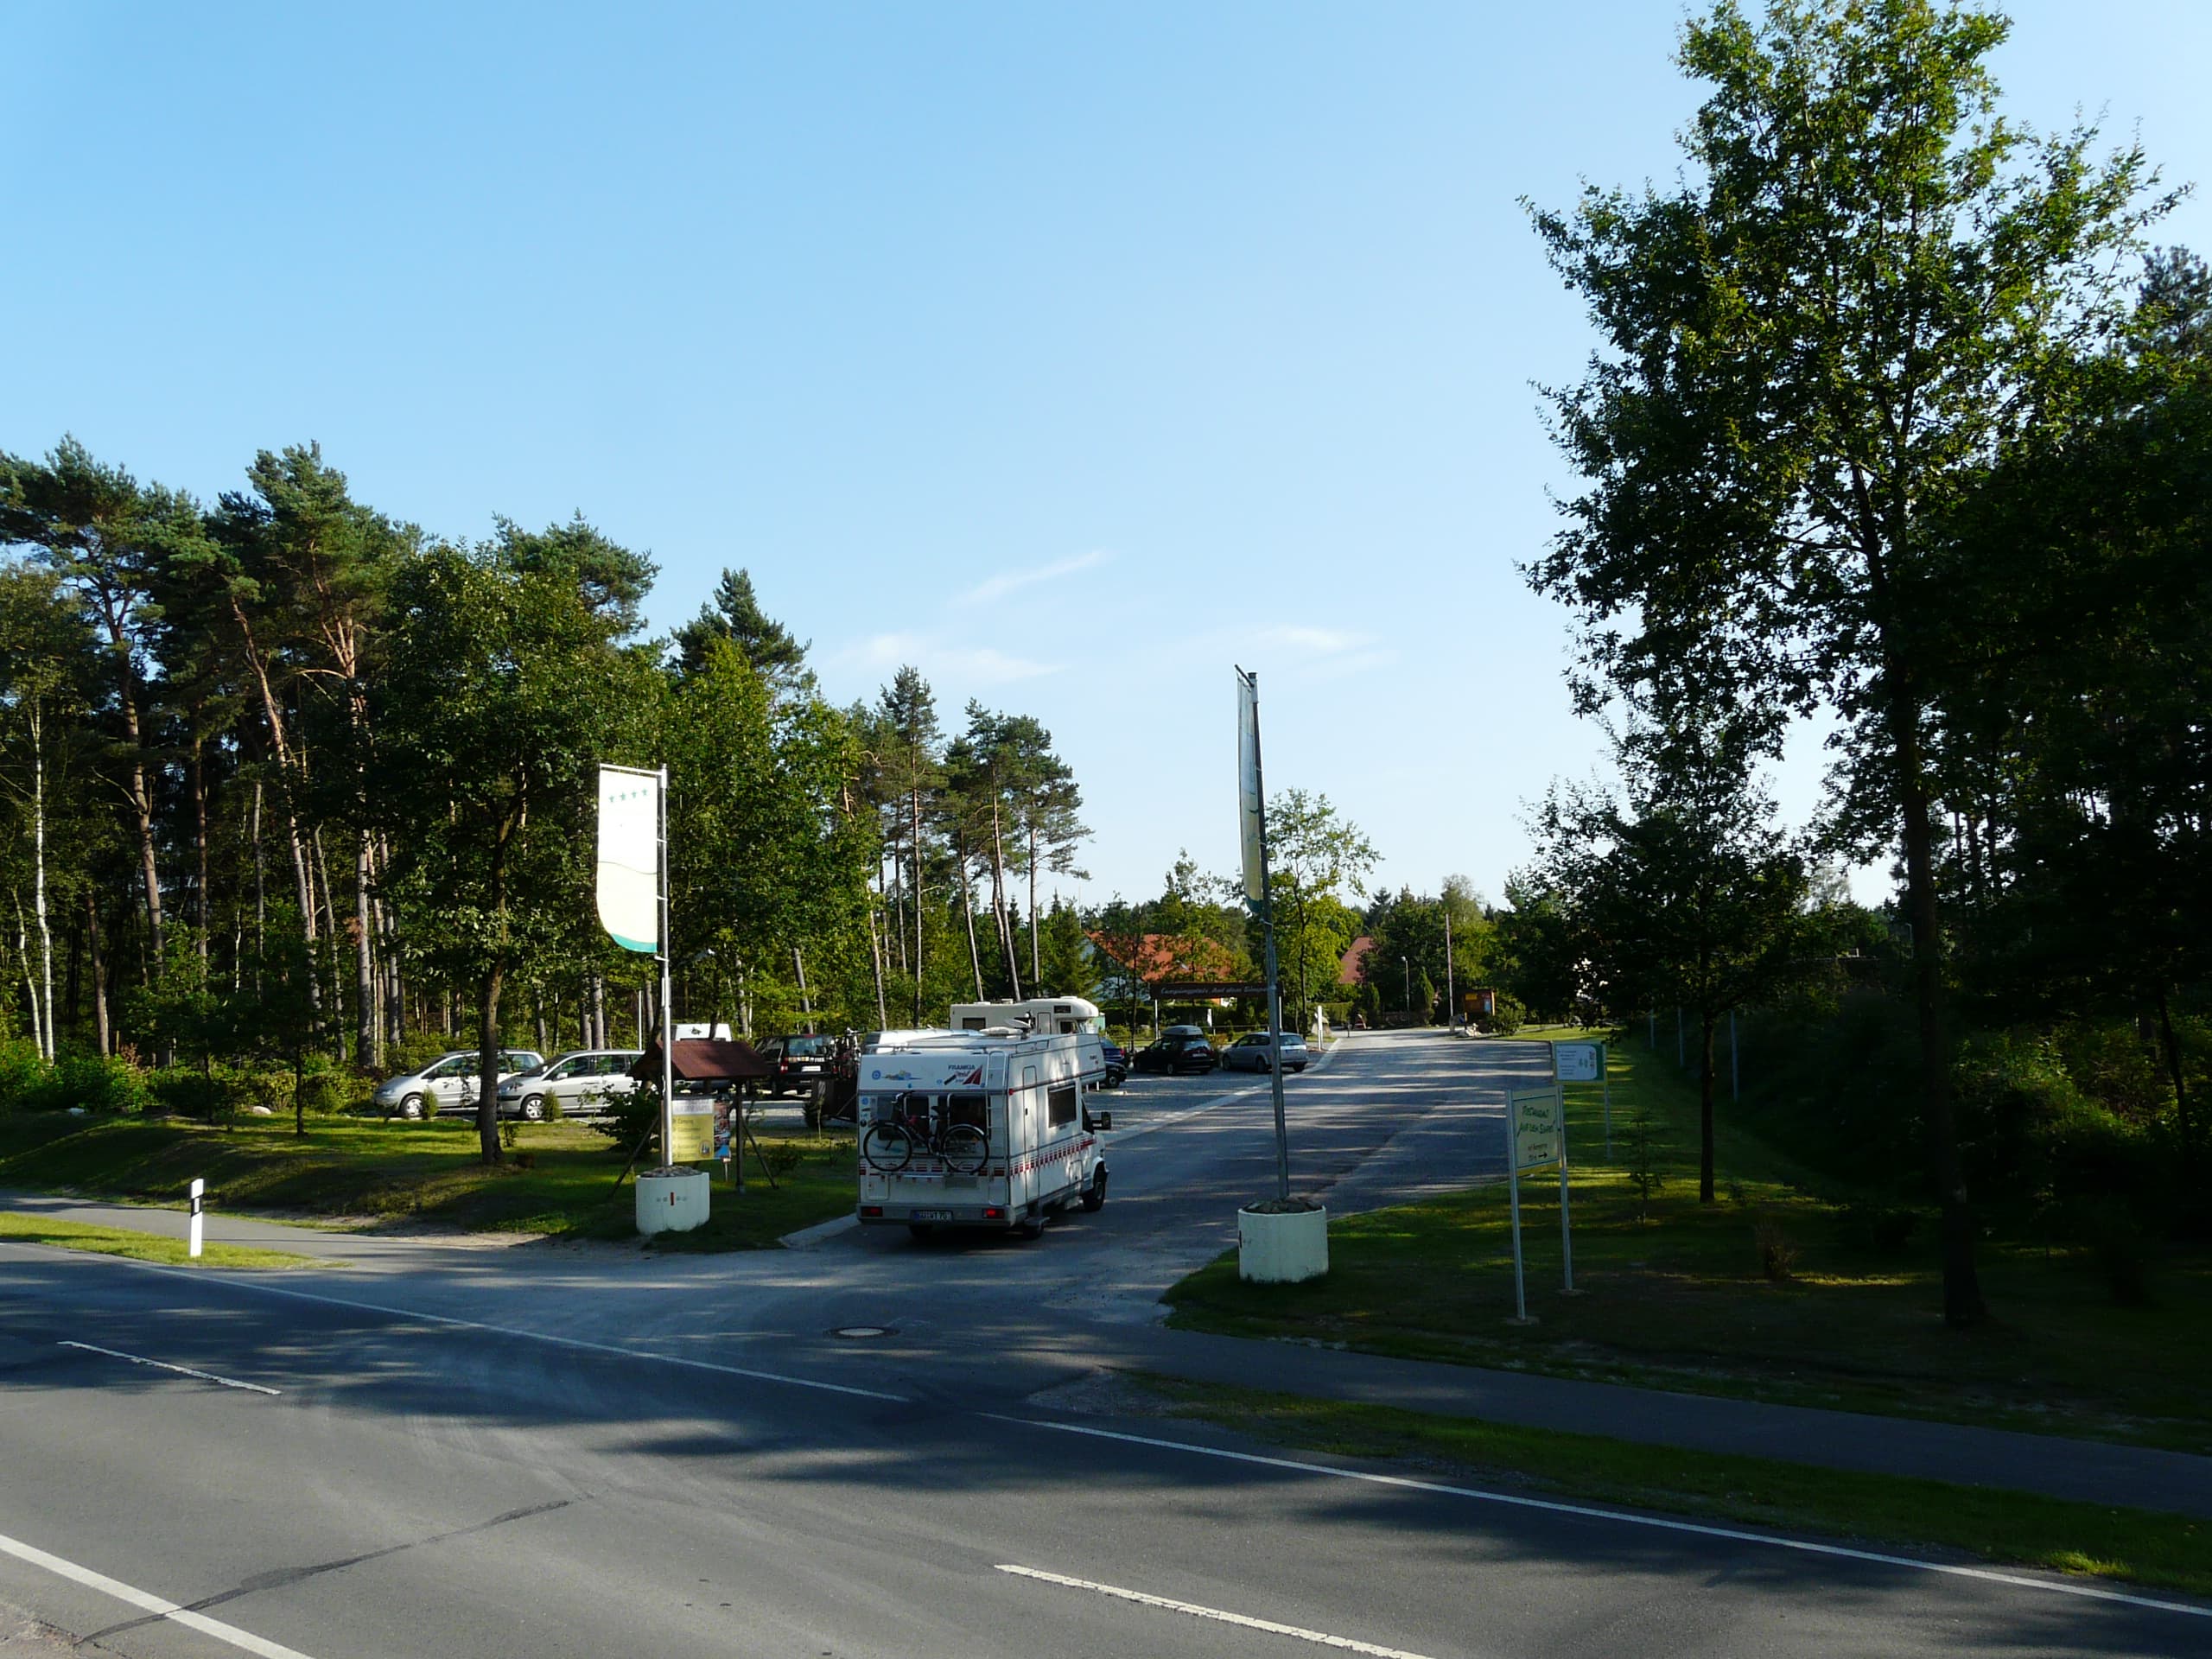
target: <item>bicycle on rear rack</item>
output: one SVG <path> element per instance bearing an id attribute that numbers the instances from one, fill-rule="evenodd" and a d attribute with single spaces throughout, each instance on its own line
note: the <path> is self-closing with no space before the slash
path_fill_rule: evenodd
<path id="1" fill-rule="evenodd" d="M 941 1160 L 948 1172 L 969 1175 L 980 1172 L 990 1156 L 987 1131 L 970 1122 L 953 1121 L 948 1110 L 934 1107 L 929 1096 L 899 1096 L 891 1116 L 868 1125 L 860 1142 L 861 1156 L 879 1173 L 892 1174 L 905 1169 L 918 1154 Z"/>

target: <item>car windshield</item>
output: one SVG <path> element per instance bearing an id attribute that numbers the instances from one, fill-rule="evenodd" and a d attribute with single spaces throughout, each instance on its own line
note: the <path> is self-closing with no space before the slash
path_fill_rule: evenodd
<path id="1" fill-rule="evenodd" d="M 819 1057 L 827 1052 L 829 1039 L 817 1035 L 798 1035 L 786 1039 L 783 1052 L 790 1057 Z"/>

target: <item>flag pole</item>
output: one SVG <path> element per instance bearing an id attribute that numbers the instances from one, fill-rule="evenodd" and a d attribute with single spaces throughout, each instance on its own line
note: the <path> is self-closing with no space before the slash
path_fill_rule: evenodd
<path id="1" fill-rule="evenodd" d="M 668 769 L 664 765 L 658 769 L 657 817 L 659 918 L 659 981 L 662 1062 L 661 1070 L 660 1131 L 664 1167 L 672 1166 L 672 1087 L 673 1080 L 672 939 L 670 929 L 670 855 L 668 830 Z"/>

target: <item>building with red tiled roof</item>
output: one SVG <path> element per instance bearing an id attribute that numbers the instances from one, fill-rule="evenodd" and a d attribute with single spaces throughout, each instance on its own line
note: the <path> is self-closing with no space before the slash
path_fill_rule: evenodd
<path id="1" fill-rule="evenodd" d="M 1357 986 L 1362 983 L 1364 960 L 1375 946 L 1376 941 L 1370 936 L 1362 935 L 1352 942 L 1340 958 L 1339 982 L 1345 986 Z"/>

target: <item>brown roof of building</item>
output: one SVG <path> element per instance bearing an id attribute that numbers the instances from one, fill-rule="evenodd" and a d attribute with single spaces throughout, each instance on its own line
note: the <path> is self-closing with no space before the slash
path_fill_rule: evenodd
<path id="1" fill-rule="evenodd" d="M 1348 985 L 1356 985 L 1361 982 L 1364 959 L 1375 946 L 1376 941 L 1371 936 L 1361 935 L 1347 948 L 1340 961 L 1340 982 Z"/>
<path id="2" fill-rule="evenodd" d="M 761 1080 L 776 1075 L 774 1065 L 763 1058 L 745 1041 L 721 1039 L 679 1039 L 674 1043 L 671 1068 L 677 1082 L 736 1082 Z M 658 1083 L 661 1071 L 660 1044 L 655 1038 L 629 1073 L 640 1082 Z"/>

